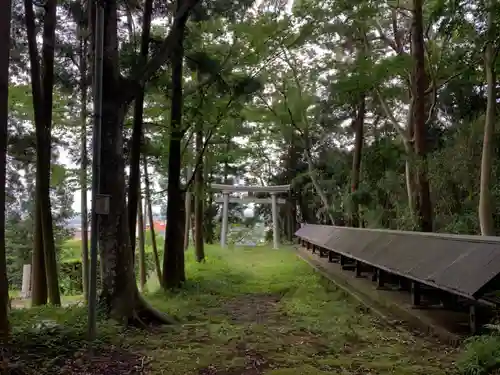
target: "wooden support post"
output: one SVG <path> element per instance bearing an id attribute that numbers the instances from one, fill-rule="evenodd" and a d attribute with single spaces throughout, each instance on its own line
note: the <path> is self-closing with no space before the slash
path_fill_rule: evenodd
<path id="1" fill-rule="evenodd" d="M 385 282 L 386 276 L 384 271 L 379 269 L 377 272 L 378 276 L 377 283 L 377 287 L 379 288 L 383 288 L 385 284 Z"/>
<path id="2" fill-rule="evenodd" d="M 471 304 L 469 307 L 469 325 L 471 334 L 476 334 L 478 330 L 477 315 L 477 310 L 476 306 Z"/>
<path id="3" fill-rule="evenodd" d="M 376 282 L 378 279 L 378 270 L 376 269 L 374 269 L 372 275 L 372 282 Z"/>
<path id="4" fill-rule="evenodd" d="M 340 265 L 343 267 L 346 263 L 346 257 L 342 255 L 340 255 Z"/>
<path id="5" fill-rule="evenodd" d="M 333 262 L 333 253 L 332 251 L 328 251 L 328 260 L 329 262 Z"/>
<path id="6" fill-rule="evenodd" d="M 356 273 L 356 277 L 361 277 L 362 275 L 362 263 L 360 261 L 356 261 L 356 266 L 355 264 L 356 270 L 355 268 Z"/>
<path id="7" fill-rule="evenodd" d="M 411 295 L 412 305 L 416 307 L 421 305 L 421 287 L 419 283 L 412 281 L 411 284 Z"/>

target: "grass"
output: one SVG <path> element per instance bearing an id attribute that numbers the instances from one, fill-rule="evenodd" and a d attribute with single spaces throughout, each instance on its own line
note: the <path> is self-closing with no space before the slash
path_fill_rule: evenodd
<path id="1" fill-rule="evenodd" d="M 94 363 L 81 360 L 78 350 L 83 344 L 86 311 L 80 307 L 61 309 L 45 308 L 13 311 L 12 320 L 18 334 L 14 335 L 13 354 L 25 358 L 21 353 L 33 352 L 29 359 L 31 367 L 37 366 L 37 373 L 43 373 L 43 368 L 50 369 L 49 373 L 54 373 L 54 366 L 62 366 L 70 373 L 84 373 L 82 369 L 93 374 L 119 374 L 135 369 L 136 373 L 183 375 L 281 375 L 362 374 L 433 375 L 454 373 L 455 351 L 381 323 L 361 306 L 316 274 L 290 250 L 272 250 L 268 248 L 247 248 L 221 249 L 217 247 L 206 247 L 207 261 L 201 264 L 195 263 L 189 251 L 186 272 L 189 280 L 183 290 L 169 293 L 158 291 L 148 294 L 149 301 L 159 309 L 171 313 L 182 320 L 182 325 L 149 331 L 127 330 L 105 321 L 99 323 L 99 355 L 107 359 Z M 44 319 L 52 319 L 64 326 L 60 329 L 33 330 L 32 325 Z M 154 290 L 158 284 L 152 278 L 148 284 L 149 290 Z M 36 342 L 44 347 L 42 351 Z"/>

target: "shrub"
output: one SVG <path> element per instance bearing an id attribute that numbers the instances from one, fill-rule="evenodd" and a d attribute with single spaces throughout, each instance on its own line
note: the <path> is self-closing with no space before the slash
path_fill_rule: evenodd
<path id="1" fill-rule="evenodd" d="M 75 295 L 83 293 L 82 282 L 82 264 L 81 259 L 69 259 L 60 263 L 59 274 L 59 280 L 61 291 L 64 295 Z M 154 257 L 152 251 L 146 251 L 146 270 L 148 274 L 155 271 Z M 99 276 L 97 279 L 97 285 L 99 289 L 101 286 L 101 280 Z M 137 265 L 135 268 L 136 276 L 138 278 L 139 270 Z M 98 260 L 98 273 L 100 269 L 99 260 Z M 161 260 L 161 254 L 159 254 L 160 258 Z"/>
<path id="2" fill-rule="evenodd" d="M 485 335 L 472 338 L 466 341 L 465 349 L 457 364 L 458 369 L 461 375 L 486 375 L 490 374 L 494 371 L 500 369 L 500 335 L 496 334 L 492 335 Z"/>

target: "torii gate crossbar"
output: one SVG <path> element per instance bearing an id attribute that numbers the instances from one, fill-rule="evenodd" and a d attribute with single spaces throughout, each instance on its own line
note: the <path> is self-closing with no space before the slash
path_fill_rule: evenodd
<path id="1" fill-rule="evenodd" d="M 222 248 L 226 247 L 227 243 L 226 243 L 228 227 L 228 213 L 229 203 L 249 203 L 253 202 L 258 203 L 271 203 L 272 207 L 273 237 L 273 249 L 279 249 L 279 237 L 278 218 L 277 205 L 285 203 L 284 199 L 278 199 L 276 196 L 277 193 L 288 192 L 290 189 L 290 185 L 264 186 L 238 186 L 219 184 L 211 184 L 211 190 L 221 191 L 223 195 L 222 199 L 217 200 L 217 203 L 223 203 L 221 234 L 221 238 L 220 243 Z M 253 192 L 270 193 L 271 197 L 270 201 L 264 198 L 255 198 L 251 197 L 237 198 L 230 198 L 229 194 L 232 192 Z"/>

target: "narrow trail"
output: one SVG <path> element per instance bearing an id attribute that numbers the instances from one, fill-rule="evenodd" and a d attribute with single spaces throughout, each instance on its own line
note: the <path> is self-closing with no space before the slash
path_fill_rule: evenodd
<path id="1" fill-rule="evenodd" d="M 443 375 L 452 374 L 457 351 L 405 330 L 397 330 L 387 325 L 352 298 L 316 273 L 290 250 L 276 251 L 269 248 L 237 249 L 208 248 L 207 263 L 200 264 L 189 258 L 187 263 L 190 280 L 182 290 L 170 293 L 160 291 L 147 295 L 150 302 L 160 310 L 175 314 L 183 323 L 177 326 L 157 327 L 147 330 L 125 329 L 119 324 L 103 321 L 98 326 L 99 342 L 93 358 L 88 358 L 84 347 L 86 312 L 84 307 L 35 309 L 13 309 L 12 315 L 20 324 L 31 325 L 30 319 L 54 319 L 65 328 L 60 331 L 49 330 L 45 336 L 39 333 L 20 336 L 9 357 L 31 369 L 19 375 L 52 374 L 99 375 L 131 374 L 140 375 L 321 375 L 331 374 L 352 375 Z"/>

